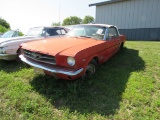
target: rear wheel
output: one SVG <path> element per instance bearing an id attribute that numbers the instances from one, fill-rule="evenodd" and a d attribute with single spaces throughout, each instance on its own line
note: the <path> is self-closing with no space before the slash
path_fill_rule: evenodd
<path id="1" fill-rule="evenodd" d="M 123 41 L 120 46 L 120 50 L 122 50 L 124 45 Z"/>
<path id="2" fill-rule="evenodd" d="M 85 70 L 85 72 L 82 77 L 83 79 L 90 78 L 94 75 L 97 69 L 97 63 L 93 58 L 87 66 Z"/>

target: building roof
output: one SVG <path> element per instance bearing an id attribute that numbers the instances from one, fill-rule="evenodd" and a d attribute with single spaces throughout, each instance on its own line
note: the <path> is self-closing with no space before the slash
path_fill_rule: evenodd
<path id="1" fill-rule="evenodd" d="M 97 3 L 89 4 L 89 7 L 94 6 L 98 6 L 102 5 L 115 3 L 124 1 L 128 1 L 126 0 L 108 0 L 110 1 L 106 1 Z"/>

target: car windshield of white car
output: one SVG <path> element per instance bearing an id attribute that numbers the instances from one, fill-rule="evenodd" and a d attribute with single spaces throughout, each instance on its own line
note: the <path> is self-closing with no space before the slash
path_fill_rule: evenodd
<path id="1" fill-rule="evenodd" d="M 1 36 L 1 38 L 8 38 L 14 36 L 15 32 L 16 31 L 9 30 L 11 31 L 8 31 Z"/>
<path id="2" fill-rule="evenodd" d="M 42 34 L 44 30 L 44 28 L 31 28 L 30 30 L 29 28 L 28 34 L 27 32 L 26 36 L 38 36 L 36 37 L 41 36 L 42 36 Z"/>
<path id="3" fill-rule="evenodd" d="M 105 32 L 106 28 L 104 27 L 99 26 L 85 25 L 79 25 L 81 26 L 77 26 L 70 30 L 67 34 L 68 36 L 75 37 L 83 37 L 97 39 L 102 40 L 104 37 Z"/>

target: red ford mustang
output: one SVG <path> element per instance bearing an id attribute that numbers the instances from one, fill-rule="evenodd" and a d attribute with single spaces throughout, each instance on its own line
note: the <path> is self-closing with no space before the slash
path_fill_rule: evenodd
<path id="1" fill-rule="evenodd" d="M 120 35 L 118 31 L 117 27 L 113 26 L 114 25 L 98 24 L 88 24 L 86 25 L 80 25 L 74 26 L 74 28 L 70 30 L 68 34 L 66 36 L 59 38 L 55 38 L 45 39 L 37 41 L 25 43 L 24 42 L 21 46 L 21 55 L 19 56 L 22 61 L 34 67 L 36 72 L 47 74 L 54 76 L 55 78 L 59 78 L 71 80 L 75 79 L 79 77 L 88 78 L 93 75 L 95 74 L 98 65 L 106 61 L 111 57 L 121 48 L 122 48 L 125 42 L 126 38 L 124 35 Z"/>

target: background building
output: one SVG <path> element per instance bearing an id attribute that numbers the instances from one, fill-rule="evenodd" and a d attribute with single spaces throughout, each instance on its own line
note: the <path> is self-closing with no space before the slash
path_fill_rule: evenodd
<path id="1" fill-rule="evenodd" d="M 160 0 L 112 0 L 108 1 L 98 3 L 88 5 L 90 6 L 96 6 L 96 23 L 108 24 L 112 24 L 117 26 L 118 27 L 121 34 L 125 34 L 127 37 L 127 39 L 136 40 L 160 40 Z"/>

